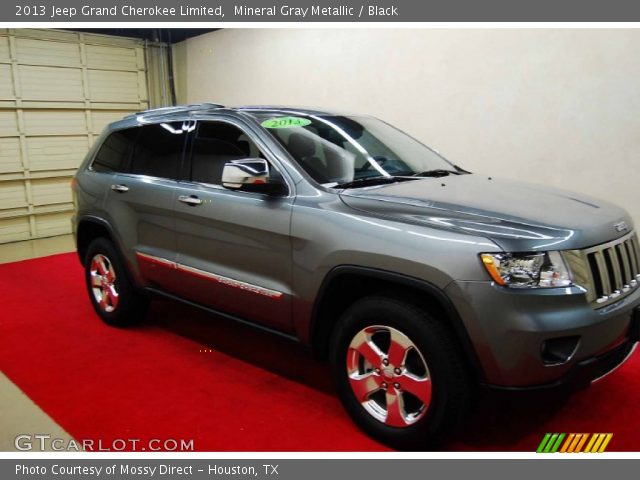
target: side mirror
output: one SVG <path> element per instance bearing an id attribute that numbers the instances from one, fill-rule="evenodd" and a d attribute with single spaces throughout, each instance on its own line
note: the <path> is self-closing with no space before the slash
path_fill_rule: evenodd
<path id="1" fill-rule="evenodd" d="M 241 190 L 264 193 L 277 193 L 283 190 L 284 186 L 282 182 L 270 177 L 269 166 L 268 162 L 261 158 L 248 158 L 246 159 L 232 160 L 224 165 L 222 176 L 222 185 L 226 188 L 233 190 Z"/>

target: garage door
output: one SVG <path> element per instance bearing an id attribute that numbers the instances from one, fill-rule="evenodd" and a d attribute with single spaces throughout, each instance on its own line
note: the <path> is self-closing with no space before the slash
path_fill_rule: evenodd
<path id="1" fill-rule="evenodd" d="M 25 30 L 0 30 L 0 243 L 69 233 L 72 206 L 70 179 L 94 140 L 106 124 L 134 111 L 147 108 L 148 102 L 144 44 L 139 40 L 69 32 Z"/>

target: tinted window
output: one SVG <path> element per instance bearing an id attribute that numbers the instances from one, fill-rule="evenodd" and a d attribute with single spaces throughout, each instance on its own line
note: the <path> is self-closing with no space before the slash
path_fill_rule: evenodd
<path id="1" fill-rule="evenodd" d="M 101 172 L 121 172 L 126 170 L 128 160 L 134 140 L 137 134 L 137 129 L 129 129 L 115 132 L 108 136 L 100 148 L 93 162 L 91 167 L 94 171 Z"/>
<path id="2" fill-rule="evenodd" d="M 319 183 L 332 186 L 367 178 L 402 176 L 426 176 L 430 171 L 445 170 L 456 174 L 456 167 L 431 149 L 394 127 L 374 118 L 368 117 L 354 117 L 323 115 L 293 117 L 283 113 L 257 113 L 256 117 L 276 138 L 307 173 Z M 284 127 L 278 123 L 278 119 L 285 123 Z"/>
<path id="3" fill-rule="evenodd" d="M 255 145 L 241 129 L 225 123 L 211 122 L 200 122 L 198 128 L 192 151 L 191 176 L 192 180 L 198 182 L 217 185 L 221 184 L 222 170 L 226 162 L 238 159 L 263 157 Z"/>
<path id="4" fill-rule="evenodd" d="M 190 122 L 170 122 L 140 127 L 140 133 L 136 141 L 132 159 L 131 173 L 171 179 L 177 179 L 179 176 L 185 139 L 189 130 Z"/>

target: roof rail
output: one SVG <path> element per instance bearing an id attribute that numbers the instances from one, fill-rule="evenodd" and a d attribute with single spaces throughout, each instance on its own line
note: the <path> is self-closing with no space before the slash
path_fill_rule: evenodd
<path id="1" fill-rule="evenodd" d="M 155 108 L 137 112 L 126 116 L 125 118 L 133 118 L 143 116 L 151 116 L 192 111 L 225 108 L 225 105 L 214 103 L 201 103 L 197 104 L 192 104 L 171 106 Z"/>

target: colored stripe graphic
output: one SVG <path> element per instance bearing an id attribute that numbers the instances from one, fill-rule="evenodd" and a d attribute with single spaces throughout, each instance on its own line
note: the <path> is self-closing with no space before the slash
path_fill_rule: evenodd
<path id="1" fill-rule="evenodd" d="M 605 451 L 614 434 L 611 433 L 596 433 L 592 434 L 584 433 L 546 433 L 536 451 L 538 453 L 601 453 Z"/>
<path id="2" fill-rule="evenodd" d="M 601 445 L 599 450 L 598 453 L 603 453 L 611 440 L 613 435 L 612 433 L 607 433 L 605 439 Z"/>
<path id="3" fill-rule="evenodd" d="M 597 434 L 593 434 L 587 445 L 585 449 L 585 453 L 590 452 L 594 444 L 597 437 Z"/>
<path id="4" fill-rule="evenodd" d="M 558 434 L 557 433 L 553 433 L 550 438 L 546 445 L 544 450 L 543 453 L 552 453 L 551 450 L 552 446 L 553 446 L 558 436 Z"/>
<path id="5" fill-rule="evenodd" d="M 586 434 L 578 433 L 574 435 L 574 439 L 567 449 L 567 453 L 577 453 L 584 443 L 588 437 L 590 435 Z"/>
<path id="6" fill-rule="evenodd" d="M 547 433 L 540 444 L 537 450 L 537 453 L 556 453 L 566 435 L 565 433 Z"/>
<path id="7" fill-rule="evenodd" d="M 560 451 L 560 453 L 564 453 L 567 452 L 568 447 L 570 446 L 577 434 L 571 433 L 567 438 Z"/>
<path id="8" fill-rule="evenodd" d="M 598 450 L 603 440 L 606 435 L 604 434 L 597 434 L 597 438 L 596 441 L 591 450 L 590 453 L 596 453 Z"/>
<path id="9" fill-rule="evenodd" d="M 560 433 L 562 434 L 559 434 L 555 443 L 551 449 L 549 453 L 556 453 L 561 444 L 562 440 L 564 439 L 566 434 L 564 433 Z"/>
<path id="10" fill-rule="evenodd" d="M 581 434 L 581 439 L 575 448 L 575 453 L 577 453 L 581 451 L 589 436 L 588 434 Z"/>
<path id="11" fill-rule="evenodd" d="M 546 433 L 542 441 L 538 447 L 536 451 L 538 453 L 542 453 L 546 444 L 551 436 L 551 434 L 550 433 Z"/>

